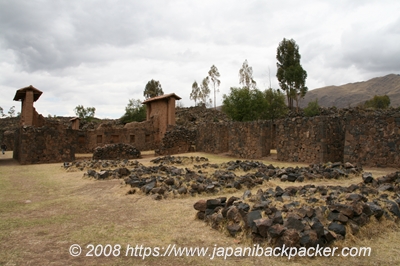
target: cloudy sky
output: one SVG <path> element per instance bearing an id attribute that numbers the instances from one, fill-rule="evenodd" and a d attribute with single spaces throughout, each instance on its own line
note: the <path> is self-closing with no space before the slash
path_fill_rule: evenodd
<path id="1" fill-rule="evenodd" d="M 182 106 L 189 107 L 195 103 L 189 99 L 192 83 L 204 79 L 213 64 L 217 67 L 221 75 L 220 91 L 217 95 L 217 105 L 221 104 L 223 94 L 229 93 L 229 87 L 239 86 L 238 72 L 246 58 L 253 69 L 253 74 L 259 89 L 266 89 L 271 82 L 272 88 L 279 88 L 276 76 L 276 49 L 283 38 L 294 39 L 299 46 L 302 64 L 308 75 L 306 85 L 311 89 L 360 81 L 393 73 L 400 74 L 400 0 L 357 1 L 351 0 L 317 1 L 207 0 L 198 1 L 180 0 L 64 0 L 0 0 L 0 105 L 6 112 L 13 104 L 19 112 L 21 103 L 12 101 L 17 89 L 32 85 L 44 92 L 35 105 L 37 111 L 44 115 L 72 116 L 77 105 L 96 108 L 96 116 L 102 118 L 118 118 L 122 116 L 129 99 L 144 99 L 143 92 L 146 83 L 152 79 L 159 80 L 165 93 L 175 93 L 182 97 Z"/>

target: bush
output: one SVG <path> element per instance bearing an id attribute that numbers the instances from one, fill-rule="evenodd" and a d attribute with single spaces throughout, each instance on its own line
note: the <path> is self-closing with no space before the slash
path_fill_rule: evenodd
<path id="1" fill-rule="evenodd" d="M 372 99 L 368 100 L 364 103 L 364 107 L 366 108 L 383 109 L 387 109 L 390 105 L 390 100 L 389 96 L 385 95 L 381 96 L 375 95 Z"/>
<path id="2" fill-rule="evenodd" d="M 320 114 L 320 107 L 318 103 L 318 99 L 314 99 L 316 100 L 309 102 L 307 107 L 303 109 L 305 116 L 310 117 L 316 116 Z"/>

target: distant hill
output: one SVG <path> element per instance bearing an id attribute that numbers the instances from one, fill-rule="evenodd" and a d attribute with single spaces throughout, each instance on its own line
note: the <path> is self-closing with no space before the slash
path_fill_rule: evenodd
<path id="1" fill-rule="evenodd" d="M 392 74 L 384 76 L 375 78 L 362 82 L 351 83 L 339 86 L 329 86 L 312 90 L 311 90 L 306 94 L 305 98 L 300 101 L 300 107 L 305 108 L 311 100 L 312 101 L 318 98 L 318 102 L 320 106 L 327 107 L 335 106 L 339 108 L 353 107 L 370 99 L 376 95 L 389 95 L 392 107 L 400 107 L 400 75 Z"/>

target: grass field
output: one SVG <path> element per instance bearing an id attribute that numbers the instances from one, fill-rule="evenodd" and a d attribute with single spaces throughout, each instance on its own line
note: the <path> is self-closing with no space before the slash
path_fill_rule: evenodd
<path id="1" fill-rule="evenodd" d="M 198 199 L 210 199 L 213 195 L 187 196 L 179 198 L 156 201 L 140 193 L 125 195 L 129 189 L 121 180 L 97 181 L 83 177 L 83 172 L 66 172 L 61 164 L 21 165 L 11 159 L 12 153 L 7 151 L 6 155 L 0 155 L 0 265 L 306 265 L 400 265 L 400 229 L 397 224 L 387 221 L 372 224 L 362 230 L 358 236 L 332 245 L 342 247 L 372 247 L 371 257 L 341 257 L 293 258 L 289 262 L 287 258 L 255 257 L 231 257 L 225 260 L 219 258 L 212 260 L 208 257 L 195 256 L 191 257 L 157 257 L 151 256 L 147 258 L 125 256 L 127 246 L 166 247 L 171 244 L 181 247 L 207 247 L 211 250 L 214 246 L 235 248 L 253 246 L 249 243 L 241 242 L 209 227 L 202 221 L 196 220 L 193 205 Z M 98 245 L 121 245 L 120 256 L 87 257 L 89 244 Z M 200 153 L 184 155 L 204 156 L 214 163 L 233 160 L 229 157 Z M 360 182 L 360 176 L 349 179 L 329 180 L 329 184 L 346 185 Z M 70 256 L 69 249 L 72 244 L 79 244 L 82 248 L 82 254 L 77 257 Z M 364 169 L 372 172 L 376 177 L 397 170 L 395 169 Z M 294 184 L 273 181 L 264 185 L 269 187 L 279 185 L 283 187 Z M 146 152 L 144 158 L 139 160 L 144 164 L 150 164 L 151 154 Z M 281 166 L 295 165 L 267 160 L 263 162 Z M 243 191 L 221 195 L 228 197 L 232 195 L 241 196 Z M 324 181 L 316 181 L 315 184 L 328 184 Z"/>

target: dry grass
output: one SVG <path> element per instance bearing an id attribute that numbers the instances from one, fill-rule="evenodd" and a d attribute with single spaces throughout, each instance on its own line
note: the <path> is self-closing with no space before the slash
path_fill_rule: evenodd
<path id="1" fill-rule="evenodd" d="M 249 243 L 241 243 L 223 233 L 212 229 L 203 222 L 195 219 L 193 205 L 198 199 L 210 198 L 210 195 L 156 201 L 142 194 L 125 195 L 128 188 L 118 180 L 98 181 L 82 178 L 83 172 L 67 172 L 58 164 L 32 165 L 19 165 L 10 158 L 12 154 L 8 153 L 0 159 L 0 265 L 267 265 L 348 265 L 397 265 L 400 257 L 397 247 L 400 243 L 400 231 L 397 225 L 387 221 L 372 224 L 364 229 L 359 238 L 352 237 L 341 243 L 334 243 L 338 246 L 372 246 L 372 257 L 345 258 L 341 257 L 325 258 L 296 258 L 289 261 L 285 258 L 248 257 L 210 260 L 203 257 L 150 257 L 145 259 L 120 256 L 116 257 L 73 257 L 69 255 L 69 246 L 76 243 L 84 248 L 89 244 L 121 244 L 125 255 L 125 246 L 139 244 L 150 247 L 175 245 L 193 247 L 199 246 L 211 248 L 215 245 L 225 247 L 246 247 Z M 232 160 L 230 157 L 200 153 L 192 153 L 184 156 L 205 156 L 214 164 Z M 359 182 L 359 178 L 355 177 L 350 179 L 330 180 L 329 183 L 336 184 Z M 148 153 L 140 162 L 148 165 L 152 154 Z M 271 182 L 264 187 L 277 185 L 284 186 L 294 184 Z M 224 196 L 242 195 L 243 191 L 232 193 L 225 193 Z M 377 172 L 386 173 L 383 169 L 371 169 Z M 316 183 L 327 184 L 323 180 Z M 265 163 L 269 163 L 267 157 Z"/>

